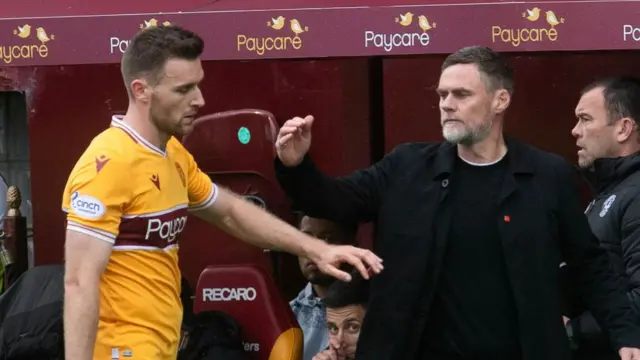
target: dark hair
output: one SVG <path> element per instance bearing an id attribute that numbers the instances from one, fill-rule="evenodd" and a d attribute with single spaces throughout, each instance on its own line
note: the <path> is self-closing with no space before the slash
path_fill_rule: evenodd
<path id="1" fill-rule="evenodd" d="M 352 278 L 350 282 L 344 282 L 340 280 L 335 280 L 328 288 L 322 300 L 326 308 L 339 308 L 352 305 L 361 305 L 366 308 L 369 297 L 369 281 L 363 278 L 359 272 L 351 267 L 351 271 L 347 271 L 351 274 Z"/>
<path id="2" fill-rule="evenodd" d="M 622 118 L 629 117 L 638 125 L 640 125 L 640 79 L 629 76 L 619 76 L 617 77 L 611 77 L 598 80 L 588 85 L 582 90 L 581 95 L 597 88 L 602 88 L 609 122 L 612 123 Z"/>
<path id="3" fill-rule="evenodd" d="M 351 239 L 354 243 L 358 232 L 359 224 L 356 222 L 348 222 L 334 222 L 339 230 L 346 237 L 345 241 Z M 300 227 L 302 221 L 305 217 L 323 220 L 325 219 L 315 218 L 298 211 L 294 212 L 297 219 L 297 226 Z M 334 243 L 330 239 L 326 239 L 330 243 Z M 325 221 L 330 221 L 329 219 Z"/>
<path id="4" fill-rule="evenodd" d="M 514 91 L 514 74 L 513 70 L 504 58 L 499 54 L 488 47 L 478 46 L 472 46 L 463 48 L 448 56 L 443 63 L 441 70 L 443 71 L 451 66 L 461 64 L 475 64 L 482 75 L 486 78 L 488 87 L 493 91 L 504 88 L 508 93 L 512 95 Z"/>
<path id="5" fill-rule="evenodd" d="M 155 83 L 161 79 L 166 62 L 170 59 L 176 59 L 195 60 L 200 57 L 204 49 L 204 43 L 201 37 L 193 32 L 174 25 L 160 25 L 148 28 L 137 33 L 130 42 L 121 60 L 121 70 L 127 91 L 131 93 L 130 84 L 135 78 L 145 77 L 150 83 Z"/>

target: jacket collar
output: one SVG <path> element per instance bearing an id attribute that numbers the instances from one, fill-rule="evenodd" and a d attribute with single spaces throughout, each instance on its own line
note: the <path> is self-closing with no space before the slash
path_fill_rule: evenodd
<path id="1" fill-rule="evenodd" d="M 505 137 L 505 141 L 507 148 L 507 152 L 509 173 L 514 174 L 533 174 L 534 171 L 530 151 L 526 145 L 512 138 Z M 458 156 L 456 145 L 448 142 L 443 142 L 438 149 L 435 160 L 435 171 L 434 178 L 441 179 L 448 177 L 453 171 L 456 159 Z"/>
<path id="2" fill-rule="evenodd" d="M 593 166 L 587 169 L 581 169 L 580 171 L 591 186 L 598 194 L 611 185 L 616 184 L 622 181 L 630 175 L 640 170 L 640 151 L 631 155 L 623 157 L 607 158 L 595 159 Z"/>

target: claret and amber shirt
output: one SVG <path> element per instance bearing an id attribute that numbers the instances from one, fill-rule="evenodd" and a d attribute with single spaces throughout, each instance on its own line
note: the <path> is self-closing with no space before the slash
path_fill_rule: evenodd
<path id="1" fill-rule="evenodd" d="M 182 315 L 180 296 L 181 275 L 178 265 L 178 239 L 186 224 L 188 211 L 205 208 L 215 202 L 219 190 L 207 175 L 200 171 L 192 156 L 177 139 L 172 138 L 164 151 L 152 145 L 118 118 L 114 117 L 110 127 L 94 138 L 71 172 L 64 191 L 62 206 L 67 213 L 67 229 L 92 236 L 97 241 L 104 241 L 113 244 L 113 251 L 100 283 L 100 315 L 94 359 L 122 358 L 163 360 L 176 358 Z"/>

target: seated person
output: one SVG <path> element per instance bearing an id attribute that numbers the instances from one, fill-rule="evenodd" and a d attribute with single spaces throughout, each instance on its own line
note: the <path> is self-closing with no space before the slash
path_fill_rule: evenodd
<path id="1" fill-rule="evenodd" d="M 348 283 L 336 280 L 327 290 L 323 299 L 326 308 L 327 324 L 329 335 L 329 347 L 316 355 L 312 360 L 351 360 L 355 359 L 358 340 L 362 323 L 366 313 L 366 307 L 369 296 L 369 281 L 364 279 L 357 271 L 352 271 L 352 281 Z"/>
<path id="2" fill-rule="evenodd" d="M 299 262 L 301 271 L 308 283 L 295 299 L 289 303 L 303 332 L 304 338 L 304 353 L 303 360 L 311 360 L 313 356 L 327 347 L 328 343 L 328 337 L 326 325 L 325 309 L 321 300 L 327 287 L 333 282 L 333 278 L 319 271 L 316 265 L 308 259 L 300 257 Z M 337 224 L 324 220 L 303 216 L 299 225 L 300 230 L 310 235 L 326 241 L 331 244 L 351 245 L 355 243 L 355 239 L 357 232 L 357 224 Z"/>

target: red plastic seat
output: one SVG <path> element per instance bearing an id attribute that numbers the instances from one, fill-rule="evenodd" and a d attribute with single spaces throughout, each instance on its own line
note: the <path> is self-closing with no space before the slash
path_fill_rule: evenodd
<path id="1" fill-rule="evenodd" d="M 202 116 L 195 121 L 194 130 L 181 141 L 194 157 L 202 171 L 211 177 L 218 185 L 264 204 L 269 211 L 285 221 L 293 221 L 290 206 L 273 173 L 274 145 L 278 127 L 274 117 L 270 112 L 256 109 L 240 109 L 211 114 Z M 251 264 L 259 265 L 277 274 L 281 265 L 279 255 L 242 242 L 197 218 L 191 216 L 182 236 L 183 240 L 180 245 L 182 259 L 189 259 L 188 265 L 182 266 L 184 275 L 192 284 L 196 282 L 202 270 L 210 264 L 222 265 Z"/>
<path id="2" fill-rule="evenodd" d="M 303 348 L 303 334 L 287 301 L 283 299 L 270 275 L 261 267 L 253 265 L 212 266 L 205 269 L 200 276 L 196 288 L 194 304 L 194 312 L 213 310 L 223 311 L 237 320 L 242 327 L 245 349 L 252 360 L 302 360 Z"/>

